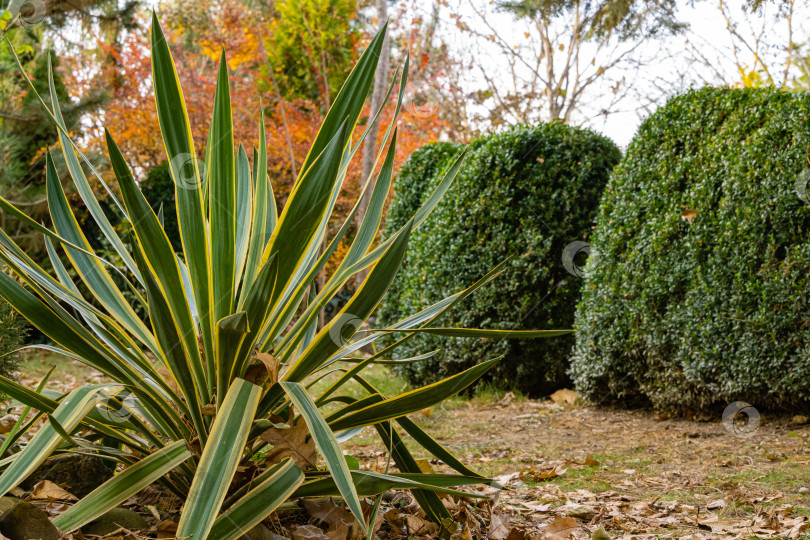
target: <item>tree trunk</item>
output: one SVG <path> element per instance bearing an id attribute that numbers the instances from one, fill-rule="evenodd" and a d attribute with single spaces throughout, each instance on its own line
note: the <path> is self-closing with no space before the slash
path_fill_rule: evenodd
<path id="1" fill-rule="evenodd" d="M 390 61 L 390 37 L 386 34 L 376 71 L 370 106 L 370 119 L 383 104 L 388 85 L 388 76 Z M 363 144 L 362 167 L 362 174 L 360 180 L 360 188 L 373 171 L 377 149 L 376 145 L 380 124 L 379 119 L 372 124 Z M 372 182 L 362 199 L 356 215 L 356 224 L 358 228 L 365 217 L 370 200 L 373 184 Z M 388 18 L 388 0 L 376 0 L 377 18 L 381 26 Z M 367 269 L 357 273 L 356 280 L 357 287 L 361 285 L 367 274 Z"/>

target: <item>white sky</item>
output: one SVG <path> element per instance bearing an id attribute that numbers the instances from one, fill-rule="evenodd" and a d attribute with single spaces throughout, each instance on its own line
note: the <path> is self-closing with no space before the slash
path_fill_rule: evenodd
<path id="1" fill-rule="evenodd" d="M 606 117 L 594 114 L 595 118 L 587 119 L 582 116 L 575 121 L 603 133 L 623 147 L 631 140 L 641 120 L 666 100 L 667 96 L 688 89 L 690 85 L 720 84 L 739 81 L 739 76 L 733 60 L 730 35 L 716 0 L 702 0 L 692 7 L 685 0 L 679 12 L 679 19 L 689 24 L 690 28 L 685 34 L 664 40 L 651 42 L 641 53 L 649 63 L 639 70 L 624 73 L 628 78 L 633 77 L 633 94 L 611 109 L 612 113 Z M 774 6 L 767 6 L 763 14 L 743 15 L 741 0 L 729 0 L 733 21 L 740 21 L 737 30 L 750 43 L 761 33 L 762 40 L 771 45 L 763 55 L 768 64 L 778 64 L 785 58 L 784 49 L 787 43 L 786 23 L 775 20 L 776 10 Z M 460 58 L 469 58 L 470 51 L 474 50 L 481 63 L 485 65 L 490 77 L 497 79 L 499 71 L 504 69 L 504 63 L 492 46 L 489 51 L 471 47 L 471 38 L 464 35 L 457 29 L 448 8 L 441 11 L 441 37 Z M 489 33 L 477 19 L 468 2 L 472 1 L 482 9 L 488 9 L 488 22 L 508 39 L 520 47 L 524 29 L 510 15 L 494 11 L 491 0 L 451 0 L 451 8 L 473 27 Z M 793 42 L 801 44 L 807 42 L 810 35 L 810 5 L 795 8 Z M 612 101 L 613 94 L 607 90 L 608 84 L 603 84 L 600 88 L 594 87 L 588 96 L 589 110 L 599 111 Z M 467 90 L 483 86 L 482 77 L 478 70 L 469 70 L 463 85 Z M 430 16 L 432 0 L 416 0 L 413 11 L 426 17 Z M 692 46 L 713 63 L 712 67 L 688 61 L 695 56 L 687 54 Z M 753 64 L 753 56 L 749 51 L 740 57 L 744 63 Z M 797 5 L 805 3 L 798 0 Z"/>

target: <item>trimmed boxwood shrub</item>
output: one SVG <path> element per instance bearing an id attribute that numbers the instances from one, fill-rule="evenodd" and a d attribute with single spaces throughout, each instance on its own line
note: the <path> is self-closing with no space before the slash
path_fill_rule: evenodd
<path id="1" fill-rule="evenodd" d="M 487 136 L 472 143 L 454 185 L 423 225 L 412 234 L 406 261 L 380 311 L 381 324 L 391 324 L 473 283 L 511 255 L 501 276 L 444 316 L 441 325 L 506 329 L 555 329 L 572 327 L 581 279 L 566 272 L 560 256 L 568 242 L 585 239 L 591 229 L 599 198 L 613 166 L 622 158 L 619 150 L 611 141 L 590 131 L 557 123 L 518 128 Z M 431 382 L 463 370 L 486 359 L 506 355 L 484 381 L 534 395 L 550 392 L 568 382 L 566 370 L 574 337 L 518 341 L 441 338 L 417 335 L 395 350 L 397 360 L 440 349 L 439 354 L 427 360 L 397 368 L 414 383 Z M 398 176 L 384 236 L 398 229 L 417 204 L 426 198 L 462 150 L 461 146 L 442 143 L 426 146 L 413 154 Z"/>
<path id="2" fill-rule="evenodd" d="M 807 176 L 802 175 L 810 158 L 810 94 L 766 89 L 704 88 L 675 98 L 644 121 L 605 190 L 592 240 L 597 262 L 589 265 L 576 320 L 577 335 L 571 373 L 579 391 L 593 402 L 617 401 L 682 411 L 702 409 L 721 411 L 725 405 L 738 399 L 769 408 L 806 407 L 810 402 L 810 301 L 808 285 L 810 266 L 810 209 L 803 199 Z"/>
<path id="3" fill-rule="evenodd" d="M 402 227 L 412 217 L 422 204 L 423 197 L 427 197 L 464 148 L 464 145 L 446 142 L 438 142 L 425 145 L 412 153 L 402 167 L 395 181 L 394 196 L 386 214 L 383 237 L 387 238 Z M 412 276 L 404 271 L 409 257 L 410 259 L 415 250 L 414 239 L 418 233 L 417 229 L 410 242 L 410 251 L 388 293 L 387 298 L 379 308 L 378 316 L 383 323 L 391 324 L 413 313 L 408 311 L 409 306 L 403 305 L 404 290 L 410 287 L 406 284 Z M 388 340 L 389 345 L 394 340 Z"/>

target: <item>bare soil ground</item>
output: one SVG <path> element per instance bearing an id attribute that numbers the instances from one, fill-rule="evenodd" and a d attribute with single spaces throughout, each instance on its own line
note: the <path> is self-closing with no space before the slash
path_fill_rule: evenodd
<path id="1" fill-rule="evenodd" d="M 588 537 L 601 526 L 613 537 L 804 537 L 810 510 L 810 425 L 799 425 L 791 418 L 762 414 L 760 426 L 747 438 L 735 436 L 718 420 L 698 421 L 664 418 L 650 411 L 611 410 L 583 407 L 563 408 L 550 401 L 510 400 L 508 396 L 499 402 L 457 401 L 452 407 L 438 408 L 422 415 L 419 422 L 449 449 L 480 472 L 493 477 L 511 489 L 499 495 L 500 504 L 520 515 L 530 529 L 550 532 L 567 524 L 575 537 Z M 372 442 L 357 441 L 351 450 L 370 461 L 380 450 Z"/>

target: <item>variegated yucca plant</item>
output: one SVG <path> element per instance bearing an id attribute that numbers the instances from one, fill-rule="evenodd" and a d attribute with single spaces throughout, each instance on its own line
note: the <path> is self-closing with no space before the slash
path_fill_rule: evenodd
<path id="1" fill-rule="evenodd" d="M 487 481 L 464 465 L 407 417 L 465 389 L 492 366 L 495 358 L 443 381 L 393 397 L 384 396 L 360 374 L 370 363 L 386 361 L 390 346 L 364 359 L 359 349 L 394 331 L 403 341 L 416 332 L 491 338 L 551 337 L 556 331 L 507 332 L 431 326 L 434 320 L 498 274 L 497 268 L 468 288 L 385 329 L 358 331 L 380 302 L 402 262 L 410 233 L 425 220 L 452 182 L 462 162 L 460 157 L 421 209 L 395 236 L 374 245 L 392 179 L 396 133 L 393 119 L 384 134 L 388 147 L 375 182 L 365 179 L 364 189 L 372 189 L 369 207 L 344 257 L 321 290 L 314 291 L 314 280 L 350 228 L 354 211 L 327 244 L 327 225 L 351 160 L 363 140 L 351 140 L 374 76 L 385 28 L 374 38 L 347 79 L 318 132 L 284 208 L 279 216 L 268 177 L 263 115 L 258 115 L 259 143 L 250 162 L 242 145 L 235 151 L 226 61 L 221 60 L 205 159 L 197 161 L 190 125 L 173 59 L 157 20 L 153 15 L 151 39 L 154 92 L 161 132 L 176 188 L 177 213 L 183 250 L 175 254 L 162 225 L 162 216 L 153 212 L 110 133 L 105 136 L 118 190 L 108 190 L 108 196 L 132 228 L 132 239 L 125 244 L 104 214 L 84 173 L 85 166 L 104 182 L 68 134 L 50 77 L 50 104 L 40 97 L 57 130 L 63 156 L 77 193 L 122 262 L 120 269 L 94 253 L 69 204 L 50 154 L 46 157 L 47 196 L 54 229 L 43 227 L 0 197 L 1 208 L 46 236 L 52 270 L 45 271 L 0 230 L 0 259 L 18 279 L 0 272 L 0 295 L 56 344 L 47 348 L 98 370 L 115 383 L 82 386 L 64 395 L 27 388 L 12 380 L 0 378 L 0 390 L 46 419 L 20 452 L 0 462 L 0 495 L 7 493 L 53 453 L 90 452 L 119 464 L 119 473 L 52 521 L 64 533 L 72 532 L 155 482 L 184 500 L 177 533 L 178 538 L 235 539 L 282 506 L 302 497 L 341 498 L 363 528 L 367 527 L 360 500 L 394 488 L 410 489 L 429 518 L 441 523 L 451 518 L 436 493 Z M 338 444 L 365 428 L 377 430 L 398 472 L 387 474 L 350 468 Z M 400 437 L 402 431 L 457 472 L 453 474 L 424 474 Z M 320 329 L 319 314 L 356 273 L 368 270 L 367 277 L 342 310 Z M 293 458 L 287 430 L 303 430 L 300 445 L 315 443 L 320 461 L 308 464 Z M 346 395 L 344 385 L 354 379 L 368 395 L 359 399 Z M 144 307 L 150 321 L 142 322 L 128 299 Z M 407 58 L 399 82 L 398 112 L 407 75 Z M 70 273 L 60 258 L 62 249 L 74 271 Z M 36 418 L 12 435 L 17 438 Z"/>

